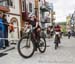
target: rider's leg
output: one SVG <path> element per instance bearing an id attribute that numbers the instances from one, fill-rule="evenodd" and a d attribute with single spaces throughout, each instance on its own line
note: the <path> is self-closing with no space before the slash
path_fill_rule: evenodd
<path id="1" fill-rule="evenodd" d="M 33 31 L 32 35 L 31 39 L 32 37 L 32 42 L 33 42 L 35 47 L 35 51 L 37 51 L 36 41 L 35 34 Z"/>
<path id="2" fill-rule="evenodd" d="M 61 37 L 59 33 L 58 38 L 60 44 L 61 42 L 60 41 L 60 37 Z"/>
<path id="3" fill-rule="evenodd" d="M 35 51 L 37 51 L 37 43 L 36 34 L 36 30 L 34 30 L 32 34 L 32 39 L 34 43 L 35 47 Z"/>

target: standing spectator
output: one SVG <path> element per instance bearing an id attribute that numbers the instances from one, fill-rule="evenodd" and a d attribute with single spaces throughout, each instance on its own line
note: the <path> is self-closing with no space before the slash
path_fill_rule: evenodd
<path id="1" fill-rule="evenodd" d="M 14 28 L 13 23 L 10 23 L 9 26 L 10 38 L 12 38 L 12 43 L 14 43 L 14 39 L 13 41 L 14 35 Z"/>
<path id="2" fill-rule="evenodd" d="M 6 18 L 6 15 L 3 15 L 3 23 L 5 28 L 4 31 L 5 43 L 5 47 L 8 47 L 9 46 L 8 37 L 8 27 L 9 25 Z"/>
<path id="3" fill-rule="evenodd" d="M 0 48 L 5 48 L 5 42 L 3 38 L 4 38 L 4 28 L 3 21 L 2 16 L 3 18 L 3 14 L 4 13 L 0 12 Z"/>

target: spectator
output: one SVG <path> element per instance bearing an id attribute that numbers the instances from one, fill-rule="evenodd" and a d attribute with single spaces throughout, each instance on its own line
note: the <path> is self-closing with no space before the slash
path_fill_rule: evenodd
<path id="1" fill-rule="evenodd" d="M 3 38 L 4 38 L 4 30 L 3 19 L 2 20 L 3 15 L 1 11 L 0 14 L 0 48 L 5 48 L 5 42 Z"/>
<path id="2" fill-rule="evenodd" d="M 8 37 L 8 27 L 9 25 L 6 18 L 6 15 L 3 15 L 3 23 L 5 28 L 4 33 L 4 37 L 6 38 L 5 41 L 5 47 L 8 47 L 9 46 Z"/>
<path id="3" fill-rule="evenodd" d="M 14 28 L 13 23 L 10 23 L 9 26 L 10 38 L 12 38 L 12 43 L 14 43 L 14 39 L 13 41 L 14 35 Z"/>

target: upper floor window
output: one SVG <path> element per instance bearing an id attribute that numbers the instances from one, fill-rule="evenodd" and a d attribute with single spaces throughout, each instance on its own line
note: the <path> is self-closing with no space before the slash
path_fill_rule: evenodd
<path id="1" fill-rule="evenodd" d="M 0 1 L 0 5 L 3 5 L 3 2 Z"/>
<path id="2" fill-rule="evenodd" d="M 7 3 L 7 1 L 5 0 L 4 1 L 0 1 L 0 5 L 3 6 L 8 6 Z"/>
<path id="3" fill-rule="evenodd" d="M 22 0 L 22 11 L 25 11 L 25 4 L 24 0 Z"/>
<path id="4" fill-rule="evenodd" d="M 13 0 L 8 0 L 8 6 L 14 7 L 13 6 Z"/>
<path id="5" fill-rule="evenodd" d="M 29 11 L 32 12 L 32 3 L 29 3 Z"/>

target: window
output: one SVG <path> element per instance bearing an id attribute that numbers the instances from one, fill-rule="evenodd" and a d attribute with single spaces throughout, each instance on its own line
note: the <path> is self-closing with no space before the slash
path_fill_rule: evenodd
<path id="1" fill-rule="evenodd" d="M 8 0 L 8 6 L 11 6 L 12 8 L 13 4 L 13 0 Z"/>
<path id="2" fill-rule="evenodd" d="M 22 11 L 24 11 L 24 1 L 22 1 Z"/>
<path id="3" fill-rule="evenodd" d="M 22 11 L 25 11 L 26 7 L 26 1 L 24 0 L 22 0 Z"/>
<path id="4" fill-rule="evenodd" d="M 23 12 L 25 10 L 24 1 L 23 2 Z"/>
<path id="5" fill-rule="evenodd" d="M 3 2 L 0 2 L 0 5 L 3 5 Z"/>
<path id="6" fill-rule="evenodd" d="M 7 7 L 8 6 L 7 1 L 8 0 L 3 0 L 5 1 L 0 1 L 0 5 L 2 6 L 6 6 Z"/>
<path id="7" fill-rule="evenodd" d="M 32 12 L 32 3 L 29 3 L 29 11 Z"/>

